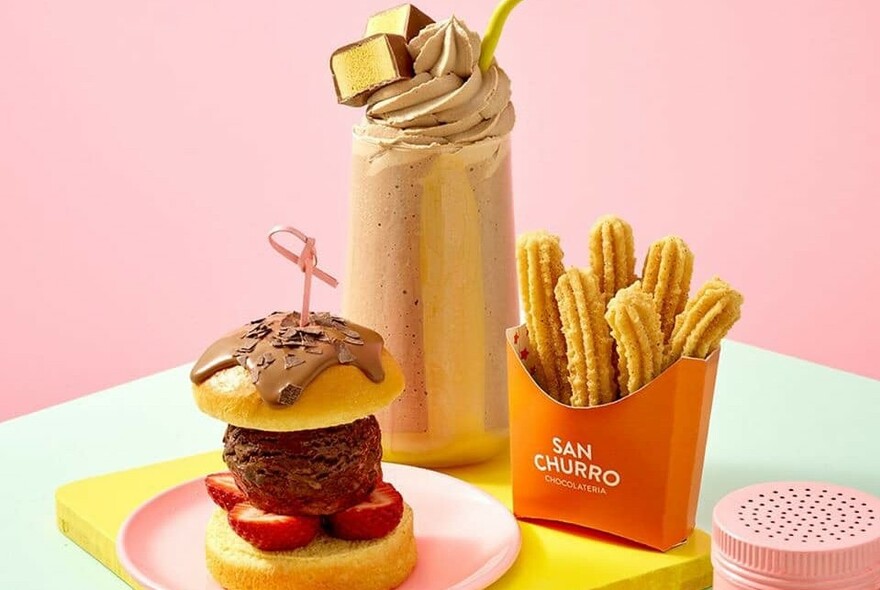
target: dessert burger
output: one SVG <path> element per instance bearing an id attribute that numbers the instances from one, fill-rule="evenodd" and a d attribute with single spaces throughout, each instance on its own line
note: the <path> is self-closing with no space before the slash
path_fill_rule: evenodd
<path id="1" fill-rule="evenodd" d="M 203 412 L 227 423 L 222 456 L 230 471 L 206 476 L 207 491 L 218 507 L 208 523 L 206 538 L 207 568 L 225 590 L 322 589 L 375 590 L 395 588 L 407 578 L 416 562 L 412 511 L 391 483 L 383 481 L 381 467 L 381 433 L 374 413 L 394 400 L 405 387 L 401 371 L 376 332 L 327 313 L 312 313 L 304 323 L 298 312 L 276 312 L 248 324 L 213 343 L 195 364 L 191 374 L 195 402 Z"/>

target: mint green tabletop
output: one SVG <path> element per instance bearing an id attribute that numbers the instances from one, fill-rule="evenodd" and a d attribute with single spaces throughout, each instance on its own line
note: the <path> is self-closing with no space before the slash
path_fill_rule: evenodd
<path id="1" fill-rule="evenodd" d="M 57 531 L 55 519 L 54 489 L 70 481 L 219 448 L 225 425 L 199 415 L 191 400 L 188 376 L 188 364 L 0 424 L 0 463 L 3 475 L 0 490 L 0 588 L 12 590 L 125 590 L 128 586 Z M 827 481 L 861 489 L 880 497 L 880 382 L 737 343 L 727 341 L 722 350 L 698 515 L 698 527 L 710 531 L 712 506 L 729 491 L 759 481 L 798 479 Z"/>

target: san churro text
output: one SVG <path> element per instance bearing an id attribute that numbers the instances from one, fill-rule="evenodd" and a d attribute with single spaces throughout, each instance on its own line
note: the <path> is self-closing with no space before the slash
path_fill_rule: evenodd
<path id="1" fill-rule="evenodd" d="M 593 448 L 591 444 L 584 444 L 574 441 L 566 441 L 559 437 L 553 437 L 551 441 L 552 445 L 552 453 L 536 453 L 533 460 L 536 470 L 549 474 L 564 475 L 595 483 L 600 486 L 615 487 L 621 483 L 621 475 L 616 471 L 604 468 L 593 461 Z M 595 493 L 605 493 L 604 490 L 595 490 Z M 552 478 L 551 483 L 557 483 L 557 478 Z M 565 482 L 564 478 L 558 482 Z"/>

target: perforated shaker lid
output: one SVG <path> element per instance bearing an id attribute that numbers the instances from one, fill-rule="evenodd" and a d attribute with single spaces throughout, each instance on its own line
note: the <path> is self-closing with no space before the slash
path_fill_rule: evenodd
<path id="1" fill-rule="evenodd" d="M 777 482 L 750 486 L 731 493 L 716 505 L 713 514 L 713 555 L 721 567 L 727 565 L 764 577 L 789 581 L 807 581 L 845 579 L 872 571 L 880 571 L 880 499 L 863 492 L 830 484 L 811 482 Z"/>

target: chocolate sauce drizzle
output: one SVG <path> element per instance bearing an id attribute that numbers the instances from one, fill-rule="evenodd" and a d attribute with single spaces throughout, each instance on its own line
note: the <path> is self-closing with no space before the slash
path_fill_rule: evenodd
<path id="1" fill-rule="evenodd" d="M 300 312 L 275 312 L 266 317 L 255 320 L 212 344 L 195 364 L 189 377 L 194 384 L 201 384 L 219 371 L 237 366 L 245 367 L 262 399 L 267 403 L 288 406 L 296 402 L 308 384 L 323 371 L 332 366 L 350 364 L 358 368 L 373 382 L 381 382 L 384 378 L 381 357 L 384 341 L 377 333 L 327 313 L 311 313 L 309 325 L 299 327 Z"/>

